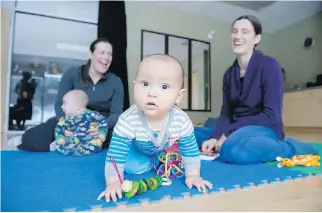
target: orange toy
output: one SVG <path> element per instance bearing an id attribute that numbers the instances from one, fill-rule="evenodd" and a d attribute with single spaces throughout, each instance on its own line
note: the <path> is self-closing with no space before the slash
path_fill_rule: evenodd
<path id="1" fill-rule="evenodd" d="M 282 162 L 277 165 L 279 168 L 284 167 L 293 167 L 298 165 L 308 167 L 319 167 L 320 165 L 319 161 L 321 156 L 317 155 L 307 154 L 309 155 L 302 155 L 294 156 L 291 158 L 285 158 L 277 157 L 276 160 L 280 162 Z"/>

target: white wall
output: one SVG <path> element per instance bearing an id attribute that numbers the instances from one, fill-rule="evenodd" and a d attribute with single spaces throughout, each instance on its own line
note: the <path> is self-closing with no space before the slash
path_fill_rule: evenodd
<path id="1" fill-rule="evenodd" d="M 322 12 L 292 25 L 269 36 L 268 39 L 269 44 L 263 49 L 266 53 L 276 58 L 285 70 L 286 76 L 286 89 L 291 89 L 294 84 L 300 85 L 301 87 L 305 87 L 308 81 L 313 81 L 315 82 L 317 74 L 322 74 Z M 315 37 L 316 41 L 315 46 L 309 49 L 305 49 L 303 46 L 304 39 L 309 36 Z"/>
<path id="2" fill-rule="evenodd" d="M 223 74 L 234 59 L 231 49 L 230 36 L 230 24 L 215 21 L 201 16 L 173 10 L 166 8 L 157 7 L 145 2 L 127 1 L 126 4 L 128 43 L 127 55 L 128 65 L 128 74 L 129 82 L 133 82 L 137 68 L 140 62 L 141 46 L 141 30 L 143 29 L 160 32 L 207 41 L 209 41 L 208 37 L 208 33 L 213 30 L 216 31 L 214 38 L 211 42 L 211 90 L 212 112 L 187 112 L 194 123 L 204 122 L 209 117 L 214 116 L 218 116 L 221 106 L 221 98 L 222 94 L 221 89 Z M 129 88 L 131 104 L 133 102 L 133 84 L 130 83 Z"/>

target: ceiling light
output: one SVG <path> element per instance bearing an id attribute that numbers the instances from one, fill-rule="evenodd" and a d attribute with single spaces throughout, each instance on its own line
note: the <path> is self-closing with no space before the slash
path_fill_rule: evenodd
<path id="1" fill-rule="evenodd" d="M 57 49 L 64 50 L 76 51 L 77 52 L 86 53 L 88 52 L 88 48 L 87 46 L 83 46 L 74 44 L 62 43 L 57 43 L 56 46 Z"/>

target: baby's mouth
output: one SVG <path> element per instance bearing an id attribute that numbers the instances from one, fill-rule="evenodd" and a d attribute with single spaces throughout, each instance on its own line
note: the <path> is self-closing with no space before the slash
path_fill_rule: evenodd
<path id="1" fill-rule="evenodd" d="M 155 106 L 157 105 L 153 102 L 148 102 L 147 105 L 151 106 Z"/>
<path id="2" fill-rule="evenodd" d="M 150 110 L 153 110 L 157 108 L 157 106 L 155 102 L 147 102 L 146 104 L 146 108 Z"/>

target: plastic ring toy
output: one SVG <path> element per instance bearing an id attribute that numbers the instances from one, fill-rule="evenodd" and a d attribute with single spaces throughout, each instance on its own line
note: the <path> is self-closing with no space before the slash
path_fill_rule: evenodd
<path id="1" fill-rule="evenodd" d="M 135 182 L 132 183 L 132 189 L 128 192 L 125 193 L 125 197 L 128 198 L 130 198 L 134 196 L 137 192 L 139 188 L 139 183 L 135 181 Z"/>
<path id="2" fill-rule="evenodd" d="M 162 178 L 162 182 L 161 185 L 164 186 L 168 186 L 172 184 L 172 181 L 168 178 Z"/>

